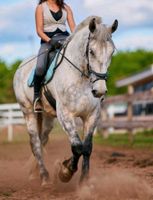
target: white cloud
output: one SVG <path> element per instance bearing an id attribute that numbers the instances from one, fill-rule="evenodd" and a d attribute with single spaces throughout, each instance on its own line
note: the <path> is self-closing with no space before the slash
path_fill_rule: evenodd
<path id="1" fill-rule="evenodd" d="M 103 1 L 105 0 L 93 0 L 95 1 L 91 0 L 84 0 L 84 3 L 85 7 L 91 7 L 96 6 L 103 5 L 103 6 L 108 4 L 111 3 L 111 0 Z"/>
<path id="2" fill-rule="evenodd" d="M 113 0 L 93 0 L 84 0 L 84 8 L 90 11 L 90 13 L 94 13 L 101 16 L 110 22 L 111 21 L 115 18 L 117 18 L 122 26 L 126 27 L 133 26 L 142 26 L 153 25 L 153 1 L 151 0 L 123 0 L 117 0 L 119 1 Z"/>
<path id="3" fill-rule="evenodd" d="M 4 6 L 4 5 L 1 6 L 0 19 L 0 38 L 1 42 L 11 40 L 25 40 L 30 34 L 34 34 L 35 30 L 34 16 L 34 12 L 36 4 L 35 2 L 28 0 L 24 1 L 20 1 L 22 2 L 18 3 L 11 5 Z M 2 36 L 4 35 L 5 37 Z"/>
<path id="4" fill-rule="evenodd" d="M 0 59 L 4 59 L 8 61 L 8 62 L 12 62 L 16 59 L 23 59 L 30 56 L 35 54 L 35 56 L 38 52 L 38 48 L 40 47 L 34 43 L 31 44 L 26 42 L 21 42 L 23 43 L 19 42 L 20 43 L 15 42 L 17 43 L 6 43 L 0 46 L 0 50 L 1 54 L 0 55 Z"/>
<path id="5" fill-rule="evenodd" d="M 122 50 L 120 49 L 124 50 L 127 49 L 125 50 L 130 50 L 141 49 L 152 50 L 153 52 L 153 39 L 152 35 L 148 35 L 146 38 L 146 35 L 139 33 L 141 34 L 126 34 L 117 39 L 116 38 L 115 44 L 117 48 L 117 49 Z"/>
<path id="6" fill-rule="evenodd" d="M 140 48 L 153 49 L 153 41 L 152 37 L 153 33 L 153 0 L 72 0 L 64 1 L 70 5 L 74 13 L 75 18 L 78 24 L 86 17 L 90 15 L 97 15 L 101 16 L 105 24 L 111 24 L 115 19 L 119 19 L 119 27 L 114 36 L 115 43 L 118 49 L 131 49 Z M 25 0 L 12 1 L 11 3 L 1 5 L 0 18 L 0 39 L 1 43 L 0 48 L 0 57 L 4 58 L 9 61 L 11 61 L 17 58 L 25 58 L 33 53 L 37 53 L 39 45 L 38 38 L 36 34 L 35 27 L 35 10 L 38 0 Z M 35 44 L 37 44 L 33 51 L 31 50 L 30 41 L 29 37 L 33 37 Z M 140 33 L 143 31 L 144 27 L 150 27 L 150 28 L 146 35 L 142 34 L 138 34 L 137 29 L 139 29 Z"/>

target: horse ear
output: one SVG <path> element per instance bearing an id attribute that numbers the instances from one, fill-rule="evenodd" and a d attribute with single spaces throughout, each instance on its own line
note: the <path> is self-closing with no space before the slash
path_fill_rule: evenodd
<path id="1" fill-rule="evenodd" d="M 96 29 L 96 19 L 94 18 L 90 21 L 89 25 L 89 29 L 92 34 Z"/>
<path id="2" fill-rule="evenodd" d="M 115 19 L 115 20 L 111 27 L 111 31 L 112 33 L 116 31 L 118 27 L 118 20 Z"/>

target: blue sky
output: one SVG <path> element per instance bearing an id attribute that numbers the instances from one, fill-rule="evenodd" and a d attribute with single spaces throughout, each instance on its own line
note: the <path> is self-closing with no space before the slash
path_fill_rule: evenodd
<path id="1" fill-rule="evenodd" d="M 66 3 L 70 5 L 73 11 L 76 23 L 80 23 L 84 18 L 90 15 L 97 15 L 102 17 L 104 23 L 109 25 L 113 23 L 114 19 L 118 19 L 119 23 L 119 29 L 114 33 L 113 38 L 116 46 L 118 50 L 133 50 L 139 48 L 143 48 L 147 50 L 153 50 L 153 0 L 65 0 Z M 34 19 L 35 9 L 37 4 L 37 0 L 6 0 L 4 1 L 0 1 L 0 6 L 1 10 L 0 15 L 0 57 L 9 63 L 21 58 L 22 59 L 37 53 L 39 46 L 39 39 L 36 33 L 35 28 L 35 17 Z"/>

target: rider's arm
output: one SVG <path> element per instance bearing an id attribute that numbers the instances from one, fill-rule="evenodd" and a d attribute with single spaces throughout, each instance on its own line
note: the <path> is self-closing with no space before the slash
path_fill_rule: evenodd
<path id="1" fill-rule="evenodd" d="M 67 12 L 67 21 L 71 31 L 72 33 L 74 30 L 76 25 L 74 20 L 73 13 L 70 7 L 66 4 L 65 5 L 65 9 Z"/>
<path id="2" fill-rule="evenodd" d="M 49 42 L 50 40 L 50 39 L 43 31 L 43 15 L 42 6 L 40 5 L 38 5 L 36 9 L 35 15 L 36 29 L 38 36 L 44 41 Z"/>

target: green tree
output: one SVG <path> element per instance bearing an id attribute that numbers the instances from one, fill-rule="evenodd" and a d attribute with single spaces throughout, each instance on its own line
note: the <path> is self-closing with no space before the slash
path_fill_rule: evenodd
<path id="1" fill-rule="evenodd" d="M 129 52 L 131 51 L 123 52 L 119 52 L 115 55 L 113 57 L 111 65 L 109 68 L 109 78 L 107 83 L 108 89 L 108 95 L 114 95 L 126 92 L 126 88 L 116 88 L 115 84 L 117 80 L 121 79 L 136 73 L 140 71 L 145 70 L 145 68 L 150 66 L 153 62 L 153 52 L 151 52 L 143 50 L 136 50 L 138 51 Z M 0 61 L 0 103 L 9 103 L 16 102 L 13 89 L 13 80 L 14 74 L 16 70 L 21 62 L 22 61 L 17 61 L 11 64 L 12 65 L 5 64 L 7 63 L 1 60 Z"/>
<path id="2" fill-rule="evenodd" d="M 111 65 L 109 69 L 109 79 L 107 85 L 108 85 L 108 89 L 109 95 L 114 95 L 122 93 L 123 93 L 127 90 L 124 88 L 116 88 L 115 84 L 117 80 L 124 78 L 139 72 L 145 70 L 145 68 L 149 67 L 153 62 L 153 52 L 151 52 L 143 50 L 136 50 L 138 51 L 129 52 L 119 52 L 115 55 L 113 57 Z"/>
<path id="3" fill-rule="evenodd" d="M 13 80 L 14 74 L 19 65 L 21 61 L 17 61 L 10 65 L 7 65 L 4 61 L 0 61 L 0 89 L 1 93 L 0 98 L 0 103 L 10 103 L 15 102 L 15 97 L 13 89 Z"/>

